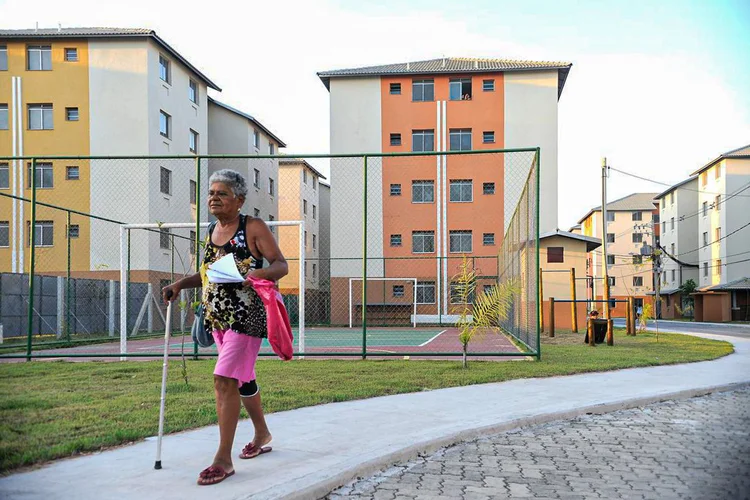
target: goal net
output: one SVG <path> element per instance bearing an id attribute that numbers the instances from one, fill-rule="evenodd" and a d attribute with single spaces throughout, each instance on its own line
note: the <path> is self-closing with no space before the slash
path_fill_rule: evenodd
<path id="1" fill-rule="evenodd" d="M 120 226 L 119 303 L 120 359 L 126 361 L 128 353 L 128 340 L 152 333 L 164 332 L 166 308 L 161 298 L 161 288 L 174 281 L 194 273 L 203 256 L 203 249 L 208 222 L 201 223 L 197 233 L 195 222 L 181 223 L 158 223 L 126 224 Z M 297 351 L 304 354 L 305 323 L 306 257 L 304 221 L 265 221 L 275 235 L 280 248 L 289 265 L 289 274 L 279 282 L 279 286 L 288 304 L 293 304 L 296 310 L 289 313 L 293 326 L 297 326 Z M 173 308 L 172 329 L 174 333 L 190 330 L 194 317 L 192 305 L 200 298 L 200 289 L 182 291 Z M 287 301 L 289 295 L 297 295 L 296 299 Z"/>

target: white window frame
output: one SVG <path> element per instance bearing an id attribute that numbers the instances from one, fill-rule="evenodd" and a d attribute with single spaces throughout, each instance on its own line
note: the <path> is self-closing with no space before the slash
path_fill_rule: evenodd
<path id="1" fill-rule="evenodd" d="M 389 91 L 390 95 L 401 95 L 402 91 L 401 84 L 400 82 L 393 82 L 389 84 Z"/>
<path id="2" fill-rule="evenodd" d="M 10 221 L 0 221 L 0 232 L 4 231 L 5 237 L 5 245 L 2 239 L 0 239 L 0 248 L 5 248 L 10 247 Z"/>
<path id="3" fill-rule="evenodd" d="M 51 45 L 29 45 L 26 50 L 27 54 L 27 71 L 52 71 L 52 54 L 51 56 L 52 49 Z M 36 52 L 38 58 L 39 68 L 31 68 L 31 62 L 34 56 L 32 56 L 32 52 Z M 48 61 L 49 67 L 45 67 L 45 62 L 44 53 L 48 53 L 49 57 Z"/>
<path id="4" fill-rule="evenodd" d="M 199 133 L 192 129 L 189 129 L 189 151 L 195 154 L 198 154 L 199 138 Z"/>
<path id="5" fill-rule="evenodd" d="M 412 82 L 412 102 L 434 102 L 435 98 L 435 88 L 434 79 L 413 79 Z M 429 99 L 425 99 L 426 89 L 431 87 L 432 91 L 432 97 Z"/>
<path id="6" fill-rule="evenodd" d="M 165 250 L 169 250 L 171 247 L 171 228 L 159 228 L 159 241 L 160 249 Z"/>
<path id="7" fill-rule="evenodd" d="M 275 196 L 275 182 L 273 178 L 269 177 L 268 182 L 268 193 L 271 197 Z"/>
<path id="8" fill-rule="evenodd" d="M 50 189 L 54 188 L 54 167 L 52 162 L 37 162 L 36 165 L 36 189 Z M 31 189 L 32 183 L 32 164 L 30 161 L 27 165 L 27 172 L 28 178 L 27 187 Z M 49 186 L 45 181 L 45 171 L 50 173 L 49 177 L 50 181 Z"/>
<path id="9" fill-rule="evenodd" d="M 644 286 L 643 283 L 643 276 L 634 276 L 633 279 L 633 286 L 636 287 L 640 287 Z"/>
<path id="10" fill-rule="evenodd" d="M 78 166 L 73 165 L 69 166 L 66 166 L 66 180 L 76 180 L 74 181 L 80 180 L 80 167 Z M 74 178 L 69 174 L 74 171 L 76 173 Z"/>
<path id="11" fill-rule="evenodd" d="M 0 184 L 0 189 L 10 189 L 10 172 L 9 163 L 0 163 L 0 172 L 4 171 L 5 175 L 3 176 L 6 180 L 6 183 L 2 184 Z"/>
<path id="12" fill-rule="evenodd" d="M 401 133 L 391 133 L 390 136 L 390 146 L 394 147 L 401 146 L 402 146 L 402 140 Z"/>
<path id="13" fill-rule="evenodd" d="M 7 49 L 7 45 L 0 45 L 0 71 L 7 71 L 8 69 Z"/>
<path id="14" fill-rule="evenodd" d="M 73 47 L 68 47 L 64 48 L 64 60 L 67 62 L 77 62 L 79 61 L 77 48 Z M 72 53 L 72 58 L 71 56 Z"/>
<path id="15" fill-rule="evenodd" d="M 472 78 L 453 78 L 449 79 L 449 100 L 454 101 L 465 101 L 464 96 L 468 95 L 470 101 L 473 96 L 473 83 Z M 454 90 L 457 86 L 459 91 L 458 97 L 455 97 Z"/>
<path id="16" fill-rule="evenodd" d="M 8 104 L 0 104 L 0 117 L 3 117 L 0 120 L 0 130 L 9 130 L 9 111 Z"/>
<path id="17" fill-rule="evenodd" d="M 417 281 L 415 289 L 415 299 L 417 304 L 436 304 L 436 285 L 434 281 L 422 281 L 424 282 Z M 432 297 L 432 301 L 425 301 L 426 290 L 431 290 Z"/>
<path id="18" fill-rule="evenodd" d="M 79 109 L 78 107 L 67 107 L 65 108 L 66 112 L 66 121 L 79 121 L 80 118 Z"/>
<path id="19" fill-rule="evenodd" d="M 260 189 L 261 185 L 260 178 L 260 170 L 256 169 L 254 169 L 253 178 L 253 185 L 256 189 Z"/>
<path id="20" fill-rule="evenodd" d="M 495 132 L 493 131 L 483 131 L 483 144 L 494 144 L 495 142 Z M 489 138 L 490 140 L 487 139 Z"/>
<path id="21" fill-rule="evenodd" d="M 199 85 L 195 80 L 191 79 L 189 80 L 188 97 L 193 104 L 198 105 L 199 103 Z"/>
<path id="22" fill-rule="evenodd" d="M 166 195 L 172 195 L 172 171 L 160 165 L 160 193 Z M 166 187 L 167 191 L 163 190 L 165 189 L 164 182 L 166 178 Z"/>
<path id="23" fill-rule="evenodd" d="M 389 245 L 392 247 L 401 247 L 403 242 L 402 241 L 402 234 L 391 234 L 389 240 Z"/>
<path id="24" fill-rule="evenodd" d="M 495 233 L 483 233 L 483 246 L 493 246 L 496 244 L 495 241 Z M 491 242 L 490 240 L 491 237 Z"/>
<path id="25" fill-rule="evenodd" d="M 159 132 L 162 137 L 169 139 L 171 139 L 171 119 L 172 119 L 171 115 L 160 109 L 159 114 L 160 112 L 159 119 Z M 162 127 L 163 123 L 165 126 L 165 132 Z"/>
<path id="26" fill-rule="evenodd" d="M 316 220 L 317 218 L 317 207 L 314 203 L 312 206 L 312 216 L 313 220 Z"/>
<path id="27" fill-rule="evenodd" d="M 253 147 L 257 150 L 259 150 L 260 142 L 260 134 L 258 130 L 254 129 L 253 130 Z"/>
<path id="28" fill-rule="evenodd" d="M 412 253 L 417 254 L 430 254 L 435 253 L 435 235 L 434 231 L 412 231 Z M 417 251 L 416 248 L 417 247 L 416 242 L 418 238 L 421 240 L 421 251 Z M 431 240 L 431 244 L 432 250 L 424 250 L 424 248 L 429 247 L 425 243 Z"/>
<path id="29" fill-rule="evenodd" d="M 54 108 L 52 104 L 44 103 L 46 104 L 28 104 L 28 130 L 54 130 L 54 120 L 53 118 Z M 40 128 L 32 128 L 32 113 L 40 113 L 39 119 L 41 126 Z"/>
<path id="30" fill-rule="evenodd" d="M 303 214 L 306 215 L 308 214 L 308 201 L 303 199 Z"/>
<path id="31" fill-rule="evenodd" d="M 471 253 L 473 250 L 473 234 L 472 230 L 451 230 L 449 233 L 449 253 Z M 468 250 L 465 249 L 467 240 L 468 242 Z"/>
<path id="32" fill-rule="evenodd" d="M 458 128 L 454 129 L 450 129 L 449 134 L 449 143 L 448 143 L 450 151 L 468 151 L 472 150 L 473 133 L 471 128 Z M 458 147 L 457 149 L 453 147 L 453 140 L 456 136 L 458 139 Z M 464 147 L 464 140 L 465 136 L 469 138 L 469 143 L 468 148 Z"/>
<path id="33" fill-rule="evenodd" d="M 34 238 L 34 245 L 36 248 L 45 247 L 54 247 L 54 221 L 36 221 L 34 233 L 32 237 Z M 39 231 L 40 239 L 40 243 L 36 244 L 36 239 L 37 231 Z M 49 234 L 50 241 L 46 242 L 45 234 Z M 44 231 L 49 229 L 49 232 Z M 27 221 L 27 228 L 29 224 Z"/>
<path id="34" fill-rule="evenodd" d="M 317 236 L 318 235 L 314 234 L 312 236 L 312 247 L 313 249 L 317 249 Z"/>
<path id="35" fill-rule="evenodd" d="M 171 60 L 162 54 L 160 52 L 159 57 L 159 76 L 160 80 L 166 83 L 171 85 L 172 80 L 171 76 Z"/>
<path id="36" fill-rule="evenodd" d="M 449 181 L 449 201 L 456 203 L 469 203 L 473 202 L 473 179 L 453 179 Z M 458 199 L 454 199 L 454 186 L 458 188 L 459 193 Z M 468 188 L 469 199 L 464 199 L 464 195 L 467 193 L 466 188 L 468 184 Z"/>
<path id="37" fill-rule="evenodd" d="M 483 81 L 482 88 L 483 92 L 494 92 L 495 90 L 495 80 L 493 79 L 484 79 Z"/>
<path id="38" fill-rule="evenodd" d="M 435 185 L 434 181 L 430 180 L 412 180 L 412 197 L 411 202 L 417 204 L 430 204 L 435 202 Z M 422 195 L 420 200 L 416 199 L 415 194 L 415 188 L 420 188 Z M 427 188 L 431 188 L 432 195 L 430 200 L 426 201 L 425 200 L 427 197 L 425 195 Z"/>
<path id="39" fill-rule="evenodd" d="M 412 152 L 435 152 L 435 133 L 434 129 L 413 129 L 412 132 Z M 425 145 L 427 138 L 431 138 L 432 143 L 432 147 L 428 150 Z M 421 140 L 421 146 L 418 148 L 416 147 L 417 139 Z"/>

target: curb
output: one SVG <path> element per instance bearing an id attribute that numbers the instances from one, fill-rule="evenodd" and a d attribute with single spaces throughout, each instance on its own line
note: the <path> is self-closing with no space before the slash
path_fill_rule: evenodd
<path id="1" fill-rule="evenodd" d="M 725 392 L 750 386 L 750 381 L 686 390 L 587 406 L 570 410 L 520 418 L 497 424 L 467 430 L 419 443 L 368 461 L 350 469 L 339 473 L 313 485 L 305 487 L 287 495 L 271 496 L 271 498 L 283 498 L 289 500 L 298 500 L 321 499 L 335 489 L 361 477 L 370 476 L 396 463 L 413 460 L 420 455 L 431 454 L 443 448 L 463 442 L 477 439 L 486 435 L 495 434 L 519 428 L 542 424 L 560 420 L 569 420 L 589 413 L 600 414 L 643 406 L 664 401 L 689 399 L 718 392 Z"/>

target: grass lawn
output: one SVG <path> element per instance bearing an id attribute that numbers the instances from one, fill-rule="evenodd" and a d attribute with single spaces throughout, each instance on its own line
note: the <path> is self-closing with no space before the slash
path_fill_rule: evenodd
<path id="1" fill-rule="evenodd" d="M 462 369 L 458 357 L 455 361 L 385 360 L 307 360 L 284 363 L 277 360 L 259 360 L 257 368 L 265 409 L 268 413 L 321 404 L 449 387 L 533 377 L 542 377 L 714 359 L 734 351 L 730 343 L 674 334 L 660 334 L 658 344 L 654 335 L 649 333 L 627 338 L 621 330 L 616 330 L 615 347 L 599 346 L 592 348 L 582 343 L 582 334 L 559 333 L 555 339 L 543 338 L 542 361 L 470 362 L 469 370 Z M 140 440 L 157 433 L 162 361 L 148 362 L 90 362 L 86 363 L 44 362 L 0 364 L 0 472 L 20 467 Z M 181 376 L 181 360 L 170 361 L 166 423 L 166 432 L 174 432 L 216 423 L 212 384 L 212 372 L 215 360 L 187 361 L 188 385 Z"/>

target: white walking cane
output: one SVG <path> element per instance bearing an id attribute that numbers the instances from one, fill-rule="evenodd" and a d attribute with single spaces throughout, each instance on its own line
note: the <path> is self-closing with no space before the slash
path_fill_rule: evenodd
<path id="1" fill-rule="evenodd" d="M 171 330 L 172 313 L 171 315 L 173 301 L 168 302 L 165 330 L 162 375 L 160 410 L 158 433 L 156 459 L 154 468 L 158 470 L 162 468 L 161 461 L 161 455 L 162 439 L 164 427 L 164 420 L 165 404 L 168 361 L 169 342 Z"/>

